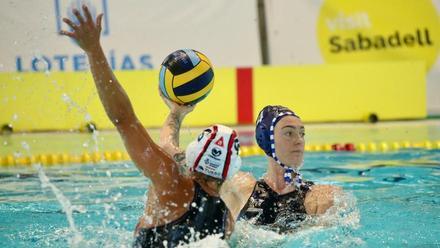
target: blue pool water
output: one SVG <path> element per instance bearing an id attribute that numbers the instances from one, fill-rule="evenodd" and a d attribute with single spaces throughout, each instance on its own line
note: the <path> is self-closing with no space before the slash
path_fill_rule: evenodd
<path id="1" fill-rule="evenodd" d="M 229 242 L 230 247 L 398 247 L 406 246 L 440 247 L 440 152 L 433 150 L 403 150 L 395 153 L 375 153 L 367 154 L 342 152 L 324 153 L 307 153 L 303 173 L 305 178 L 316 182 L 341 186 L 346 194 L 339 196 L 336 207 L 330 213 L 320 217 L 307 220 L 302 228 L 294 233 L 286 235 L 280 235 L 254 227 L 242 222 L 237 224 L 235 233 Z M 149 180 L 141 176 L 133 163 L 103 164 L 96 165 L 79 165 L 24 168 L 0 168 L 0 247 L 64 247 L 68 246 L 93 247 L 130 247 L 134 228 L 144 208 L 145 193 Z M 249 157 L 244 159 L 244 170 L 250 171 L 258 178 L 264 173 L 266 161 L 264 157 Z M 211 240 L 203 247 L 213 246 L 216 242 Z"/>

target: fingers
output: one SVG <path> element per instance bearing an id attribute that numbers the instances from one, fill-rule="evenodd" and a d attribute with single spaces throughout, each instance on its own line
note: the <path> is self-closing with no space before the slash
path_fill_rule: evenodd
<path id="1" fill-rule="evenodd" d="M 74 30 L 77 30 L 78 28 L 79 27 L 70 20 L 71 19 L 63 18 L 63 22 L 64 22 L 70 27 Z"/>
<path id="2" fill-rule="evenodd" d="M 166 105 L 172 110 L 176 108 L 176 106 L 180 106 L 177 103 L 173 102 L 169 99 L 162 95 L 163 96 L 161 96 Z"/>
<path id="3" fill-rule="evenodd" d="M 82 6 L 83 12 L 86 18 L 86 22 L 90 24 L 93 24 L 93 19 L 91 14 L 87 6 L 85 5 Z"/>
<path id="4" fill-rule="evenodd" d="M 165 101 L 169 101 L 168 100 L 163 94 L 161 90 L 159 88 L 159 94 L 161 98 Z"/>
<path id="5" fill-rule="evenodd" d="M 187 111 L 190 112 L 194 110 L 195 106 L 195 104 L 193 105 L 184 105 L 187 107 Z"/>
<path id="6" fill-rule="evenodd" d="M 78 9 L 73 9 L 73 14 L 74 14 L 81 25 L 85 25 L 83 24 L 85 23 L 83 18 L 80 13 Z"/>
<path id="7" fill-rule="evenodd" d="M 96 25 L 100 31 L 102 28 L 101 24 L 102 22 L 103 13 L 102 13 L 98 15 L 96 22 Z"/>
<path id="8" fill-rule="evenodd" d="M 59 34 L 67 36 L 75 39 L 76 37 L 74 33 L 65 31 L 63 30 L 62 29 L 59 33 Z"/>
<path id="9" fill-rule="evenodd" d="M 84 15 L 84 17 L 83 17 L 78 9 L 73 9 L 73 13 L 76 17 L 79 23 L 75 23 L 71 20 L 67 18 L 63 18 L 63 22 L 64 22 L 71 28 L 76 32 L 81 32 L 81 31 L 93 29 L 95 25 L 93 18 L 89 9 L 86 5 L 83 5 L 82 7 Z M 103 28 L 101 26 L 103 14 L 101 13 L 97 18 L 96 22 L 96 26 L 99 31 Z M 69 36 L 71 36 L 65 33 L 61 33 L 61 34 Z"/>

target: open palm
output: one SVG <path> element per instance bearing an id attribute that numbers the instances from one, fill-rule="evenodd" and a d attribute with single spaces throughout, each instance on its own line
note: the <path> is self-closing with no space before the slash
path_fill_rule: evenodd
<path id="1" fill-rule="evenodd" d="M 84 15 L 83 17 L 78 9 L 73 9 L 73 13 L 76 17 L 78 21 L 78 24 L 75 24 L 75 22 L 67 18 L 63 18 L 63 21 L 72 28 L 73 32 L 69 32 L 64 30 L 60 31 L 60 34 L 65 35 L 74 39 L 82 49 L 86 52 L 92 51 L 99 47 L 99 43 L 100 35 L 102 28 L 101 24 L 103 15 L 102 13 L 97 16 L 96 21 L 94 21 L 90 12 L 87 6 L 83 5 L 82 7 Z"/>

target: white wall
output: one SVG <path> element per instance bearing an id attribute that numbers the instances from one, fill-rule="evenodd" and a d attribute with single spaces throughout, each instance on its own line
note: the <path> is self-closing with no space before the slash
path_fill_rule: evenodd
<path id="1" fill-rule="evenodd" d="M 115 69 L 134 69 L 157 68 L 168 53 L 181 48 L 193 48 L 206 54 L 212 61 L 215 66 L 247 66 L 260 64 L 260 54 L 256 4 L 254 0 L 229 1 L 225 0 L 193 0 L 189 1 L 173 0 L 162 1 L 158 0 L 141 1 L 137 0 L 93 0 L 91 6 L 95 7 L 97 12 L 104 12 L 106 16 L 102 38 L 102 44 L 109 57 L 114 58 Z M 82 51 L 70 40 L 57 34 L 57 21 L 60 22 L 60 18 L 57 19 L 57 8 L 62 17 L 67 16 L 69 6 L 80 1 L 52 0 L 40 1 L 36 0 L 18 1 L 0 0 L 0 32 L 2 37 L 0 41 L 0 71 L 16 71 L 21 69 L 17 65 L 17 57 L 22 71 L 41 70 L 45 68 L 44 63 L 36 62 L 32 67 L 32 61 L 35 56 L 44 56 L 51 66 L 51 71 L 60 71 L 83 70 L 87 69 Z M 64 22 L 62 28 L 67 28 Z M 63 57 L 65 62 L 61 63 Z"/>

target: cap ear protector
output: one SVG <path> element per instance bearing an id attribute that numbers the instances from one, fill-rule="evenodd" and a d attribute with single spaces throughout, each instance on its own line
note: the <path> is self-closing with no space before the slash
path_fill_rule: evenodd
<path id="1" fill-rule="evenodd" d="M 240 144 L 235 130 L 222 125 L 215 125 L 207 129 L 206 129 L 199 135 L 197 139 L 189 144 L 186 150 L 186 155 L 187 165 L 191 171 L 196 171 L 215 178 L 225 180 L 233 176 L 237 172 L 238 172 L 241 166 L 241 159 L 239 155 L 239 150 Z"/>

